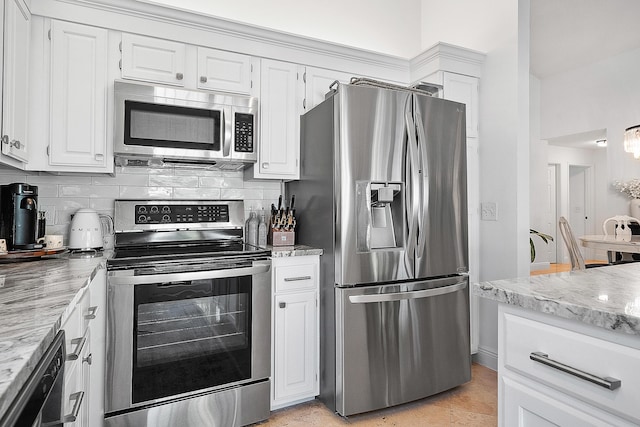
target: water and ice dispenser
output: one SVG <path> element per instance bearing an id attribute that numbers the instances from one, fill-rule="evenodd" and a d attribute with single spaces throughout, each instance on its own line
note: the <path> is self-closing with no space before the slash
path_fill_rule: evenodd
<path id="1" fill-rule="evenodd" d="M 399 183 L 362 181 L 357 183 L 356 197 L 357 227 L 357 247 L 359 252 L 368 252 L 374 250 L 400 248 L 404 247 L 403 236 L 404 206 L 403 184 Z"/>

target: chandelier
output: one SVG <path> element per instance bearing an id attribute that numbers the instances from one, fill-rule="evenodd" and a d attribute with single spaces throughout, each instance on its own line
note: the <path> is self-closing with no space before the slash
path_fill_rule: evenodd
<path id="1" fill-rule="evenodd" d="M 640 158 L 640 124 L 632 127 L 625 129 L 624 140 L 624 151 L 633 154 L 636 159 Z"/>

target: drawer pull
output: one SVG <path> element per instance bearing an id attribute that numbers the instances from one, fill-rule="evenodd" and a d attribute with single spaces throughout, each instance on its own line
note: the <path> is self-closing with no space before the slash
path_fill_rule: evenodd
<path id="1" fill-rule="evenodd" d="M 96 317 L 96 313 L 98 309 L 98 306 L 93 306 L 88 308 L 87 313 L 84 317 L 89 320 L 97 318 Z"/>
<path id="2" fill-rule="evenodd" d="M 311 276 L 300 276 L 298 277 L 290 277 L 284 278 L 285 283 L 286 282 L 299 281 L 310 280 L 311 278 Z"/>
<path id="3" fill-rule="evenodd" d="M 602 378 L 592 374 L 579 370 L 568 365 L 563 364 L 549 358 L 547 354 L 540 352 L 532 352 L 530 355 L 530 359 L 569 374 L 590 382 L 610 390 L 614 390 L 621 387 L 621 380 L 609 377 Z"/>
<path id="4" fill-rule="evenodd" d="M 71 414 L 64 416 L 63 421 L 65 423 L 75 422 L 79 413 L 83 398 L 84 398 L 84 393 L 85 392 L 82 391 L 71 394 L 69 398 L 70 401 L 74 400 L 74 404 L 72 409 Z"/>
<path id="5" fill-rule="evenodd" d="M 83 338 L 76 338 L 71 340 L 71 344 L 76 346 L 73 351 L 72 353 L 67 354 L 66 359 L 68 361 L 77 360 L 87 340 L 85 336 L 81 337 Z"/>

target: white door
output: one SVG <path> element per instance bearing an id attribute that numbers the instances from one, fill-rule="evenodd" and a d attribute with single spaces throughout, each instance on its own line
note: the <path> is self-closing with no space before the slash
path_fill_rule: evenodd
<path id="1" fill-rule="evenodd" d="M 557 192 L 558 179 L 557 181 L 558 168 L 558 164 L 549 164 L 547 170 L 547 199 L 546 226 L 545 233 L 550 235 L 554 238 L 554 242 L 549 242 L 545 247 L 547 254 L 547 259 L 551 263 L 558 263 L 558 245 L 562 243 L 561 237 L 558 234 L 558 223 L 559 217 L 557 207 L 558 206 L 557 199 L 558 190 Z"/>
<path id="2" fill-rule="evenodd" d="M 589 234 L 594 234 L 593 229 L 593 221 L 591 214 L 592 187 L 590 182 L 591 178 L 591 166 L 569 165 L 569 214 L 568 221 L 576 238 Z M 585 260 L 594 258 L 592 250 L 580 247 Z"/>

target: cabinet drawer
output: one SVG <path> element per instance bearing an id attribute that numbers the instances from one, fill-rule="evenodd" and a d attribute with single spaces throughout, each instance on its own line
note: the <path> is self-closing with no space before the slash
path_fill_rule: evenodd
<path id="1" fill-rule="evenodd" d="M 505 368 L 522 374 L 588 403 L 640 424 L 640 411 L 637 406 L 640 389 L 640 350 L 529 319 L 505 312 L 502 321 L 502 357 Z M 572 374 L 531 359 L 531 355 L 536 352 L 547 354 L 547 358 L 577 370 L 597 377 L 621 380 L 621 386 L 613 391 L 578 376 L 580 372 Z"/>
<path id="2" fill-rule="evenodd" d="M 277 292 L 315 288 L 317 284 L 317 267 L 313 264 L 304 264 L 300 265 L 296 265 L 280 266 L 275 269 L 275 291 Z"/>

